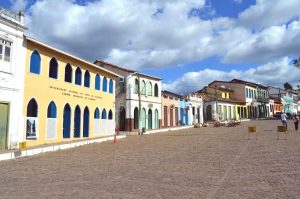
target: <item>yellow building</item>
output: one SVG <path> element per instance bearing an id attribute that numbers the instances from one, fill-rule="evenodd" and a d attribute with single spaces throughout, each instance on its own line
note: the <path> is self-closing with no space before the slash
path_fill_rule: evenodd
<path id="1" fill-rule="evenodd" d="M 23 112 L 25 120 L 25 131 L 23 139 L 28 147 L 32 146 L 92 138 L 110 135 L 114 134 L 115 122 L 114 118 L 115 108 L 115 82 L 118 75 L 91 63 L 54 48 L 26 36 L 27 48 L 26 59 L 24 98 L 24 107 Z"/>
<path id="2" fill-rule="evenodd" d="M 205 115 L 204 116 L 206 121 L 215 120 L 237 120 L 239 119 L 243 116 L 238 113 L 239 108 L 237 107 L 244 107 L 244 103 L 238 100 L 234 99 L 233 98 L 234 94 L 234 90 L 231 89 L 224 86 L 215 86 L 213 87 L 207 86 L 198 92 L 203 97 L 204 103 L 204 111 Z"/>

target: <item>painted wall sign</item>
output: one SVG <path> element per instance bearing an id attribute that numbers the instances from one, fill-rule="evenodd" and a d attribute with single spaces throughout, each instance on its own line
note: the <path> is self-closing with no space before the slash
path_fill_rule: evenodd
<path id="1" fill-rule="evenodd" d="M 102 98 L 103 97 L 93 95 L 91 94 L 80 92 L 79 92 L 75 90 L 71 90 L 58 87 L 54 86 L 49 86 L 50 89 L 54 89 L 55 90 L 60 91 L 63 96 L 66 96 L 82 99 L 94 101 L 97 100 L 101 100 Z"/>

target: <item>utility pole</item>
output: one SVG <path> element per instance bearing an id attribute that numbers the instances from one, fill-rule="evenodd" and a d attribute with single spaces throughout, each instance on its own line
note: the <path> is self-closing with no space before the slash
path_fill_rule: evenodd
<path id="1" fill-rule="evenodd" d="M 216 106 L 216 110 L 217 116 L 219 118 L 217 118 L 219 122 L 220 118 L 218 111 L 218 98 L 217 89 L 217 85 L 215 85 L 215 94 Z"/>
<path id="2" fill-rule="evenodd" d="M 138 79 L 138 101 L 139 105 L 138 118 L 138 127 L 139 131 L 138 134 L 141 135 L 142 135 L 142 126 L 141 122 L 142 124 L 141 117 L 141 96 L 140 81 L 140 75 L 141 74 L 137 73 Z"/>

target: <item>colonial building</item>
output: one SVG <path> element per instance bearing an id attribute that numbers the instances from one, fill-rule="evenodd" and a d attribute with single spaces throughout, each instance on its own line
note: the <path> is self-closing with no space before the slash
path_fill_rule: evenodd
<path id="1" fill-rule="evenodd" d="M 221 99 L 231 103 L 231 105 L 235 104 L 236 113 L 235 118 L 236 119 L 244 119 L 248 118 L 249 115 L 247 110 L 249 110 L 247 107 L 247 102 L 248 104 L 251 100 L 252 99 L 247 97 L 247 93 L 251 93 L 249 89 L 250 87 L 245 88 L 247 87 L 243 84 L 241 83 L 236 83 L 224 81 L 214 81 L 207 86 L 213 89 L 211 90 L 216 89 L 218 94 L 222 96 L 218 98 L 223 98 Z M 220 117 L 220 111 L 216 111 L 214 112 L 218 114 L 218 117 L 213 117 L 215 118 L 213 119 L 218 119 L 219 116 Z M 221 115 L 224 115 L 225 109 L 224 111 L 224 107 L 222 113 Z M 210 93 L 214 92 L 215 91 L 210 91 Z M 220 118 L 222 119 L 225 117 L 224 116 Z M 252 93 L 256 93 L 254 91 L 254 89 Z"/>
<path id="2" fill-rule="evenodd" d="M 11 149 L 18 148 L 19 140 L 23 132 L 23 124 L 22 112 L 23 102 L 24 82 L 25 60 L 26 49 L 24 46 L 23 34 L 25 29 L 24 24 L 24 17 L 22 12 L 16 13 L 0 8 L 0 149 Z"/>
<path id="3" fill-rule="evenodd" d="M 192 118 L 190 114 L 191 114 L 191 105 L 189 100 L 182 97 L 181 96 L 178 100 L 179 106 L 179 110 L 178 114 L 179 120 L 179 126 L 183 126 L 192 125 Z"/>
<path id="4" fill-rule="evenodd" d="M 281 109 L 280 111 L 276 111 L 278 112 L 282 111 L 288 113 L 293 114 L 298 112 L 298 99 L 297 92 L 296 92 L 292 90 L 286 90 L 270 86 L 268 88 L 269 95 L 273 98 L 276 98 L 281 101 L 280 102 Z"/>
<path id="5" fill-rule="evenodd" d="M 179 119 L 179 114 L 178 109 L 179 105 L 178 100 L 179 100 L 181 96 L 177 94 L 167 91 L 162 91 L 162 117 L 161 115 L 162 123 L 162 128 L 173 127 L 178 126 L 179 122 L 178 117 Z"/>
<path id="6" fill-rule="evenodd" d="M 26 37 L 27 46 L 24 97 L 24 103 L 23 112 L 25 120 L 25 132 L 23 135 L 23 139 L 28 147 L 38 145 L 47 144 L 105 136 L 114 134 L 115 126 L 115 90 L 116 80 L 119 75 L 67 53 L 47 45 L 29 37 Z"/>
<path id="7" fill-rule="evenodd" d="M 269 109 L 270 111 L 269 102 L 269 96 L 268 87 L 258 84 L 242 80 L 236 79 L 231 80 L 232 83 L 239 83 L 245 86 L 246 97 L 246 101 L 248 116 L 249 119 L 262 118 L 270 117 L 269 116 Z"/>
<path id="8" fill-rule="evenodd" d="M 216 83 L 216 81 L 207 86 L 205 87 L 199 91 L 198 92 L 200 96 L 202 96 L 204 103 L 204 117 L 205 121 L 210 121 L 212 120 L 217 121 L 236 120 L 245 117 L 244 110 L 244 108 L 240 109 L 240 107 L 244 107 L 245 103 L 246 102 L 240 101 L 239 101 L 233 98 L 234 94 L 234 90 L 230 88 L 223 85 L 213 84 L 214 83 Z M 222 82 L 217 81 L 220 83 Z"/>
<path id="9" fill-rule="evenodd" d="M 116 122 L 122 131 L 138 131 L 142 129 L 156 129 L 160 128 L 161 120 L 161 79 L 156 77 L 140 73 L 136 71 L 127 69 L 108 63 L 102 61 L 96 60 L 94 63 L 99 66 L 114 72 L 124 77 L 124 79 L 117 83 L 117 88 L 116 101 L 118 102 L 116 105 Z"/>
<path id="10" fill-rule="evenodd" d="M 196 94 L 197 93 L 192 93 L 194 94 L 190 94 L 183 97 L 189 101 L 190 101 L 191 109 L 190 113 L 190 117 L 192 122 L 192 124 L 203 124 L 203 102 L 202 97 Z"/>

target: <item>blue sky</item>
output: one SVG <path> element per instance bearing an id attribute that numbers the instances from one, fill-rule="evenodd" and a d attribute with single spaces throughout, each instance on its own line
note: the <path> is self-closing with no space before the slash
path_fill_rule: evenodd
<path id="1" fill-rule="evenodd" d="M 147 0 L 143 1 L 135 0 L 38 0 L 9 0 L 0 2 L 0 6 L 12 10 L 25 9 L 26 17 L 27 34 L 48 44 L 90 61 L 100 59 L 118 65 L 163 78 L 163 88 L 174 92 L 185 93 L 196 91 L 214 80 L 229 80 L 233 78 L 238 78 L 268 85 L 281 86 L 287 81 L 296 86 L 299 81 L 300 70 L 295 68 L 291 64 L 291 59 L 300 56 L 300 23 L 299 0 L 184 0 Z"/>

